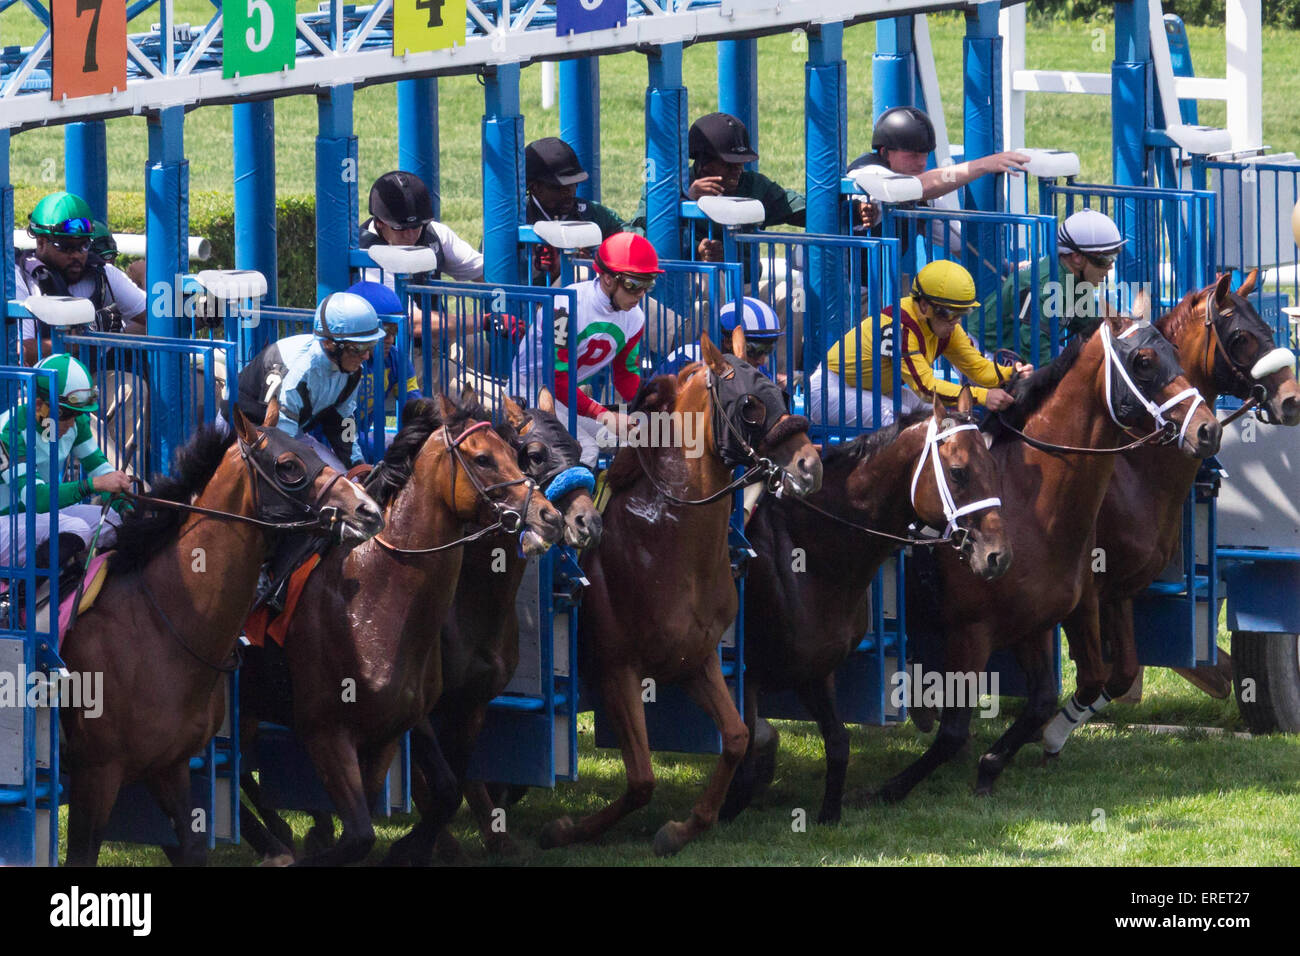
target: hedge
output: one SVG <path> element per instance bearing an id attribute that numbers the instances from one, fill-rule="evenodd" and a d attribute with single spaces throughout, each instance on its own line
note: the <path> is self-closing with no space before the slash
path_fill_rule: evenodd
<path id="1" fill-rule="evenodd" d="M 1040 0 L 1030 5 L 1034 15 L 1041 18 L 1056 20 L 1113 20 L 1114 0 Z M 1163 12 L 1178 14 L 1187 25 L 1218 27 L 1223 28 L 1225 21 L 1225 5 L 1223 0 L 1164 0 Z M 1263 0 L 1262 17 L 1265 25 L 1293 29 L 1300 29 L 1300 0 Z"/>
<path id="2" fill-rule="evenodd" d="M 315 212 L 313 196 L 286 196 L 277 198 L 278 291 L 279 305 L 312 309 L 315 305 Z M 217 192 L 193 192 L 189 198 L 190 234 L 208 239 L 212 248 L 211 259 L 192 263 L 192 268 L 235 268 L 233 195 Z M 122 191 L 110 191 L 108 198 L 109 225 L 114 232 L 143 234 L 145 230 L 145 212 L 140 194 Z M 17 186 L 14 197 L 15 225 L 19 230 L 25 227 L 31 210 L 48 189 Z"/>

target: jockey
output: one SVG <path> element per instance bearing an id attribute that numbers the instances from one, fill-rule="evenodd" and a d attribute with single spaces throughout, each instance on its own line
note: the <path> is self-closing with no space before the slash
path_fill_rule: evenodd
<path id="1" fill-rule="evenodd" d="M 742 324 L 746 337 L 745 361 L 769 377 L 773 377 L 767 361 L 784 335 L 785 329 L 780 317 L 765 301 L 751 297 L 743 297 Z M 655 374 L 675 374 L 687 365 L 701 360 L 698 343 L 692 342 L 681 346 L 666 358 Z M 724 354 L 731 354 L 731 334 L 736 326 L 736 310 L 734 301 L 728 301 L 718 313 L 721 332 L 719 347 Z"/>
<path id="2" fill-rule="evenodd" d="M 45 376 L 38 379 L 34 403 L 13 408 L 0 415 L 0 562 L 10 564 L 12 543 L 20 553 L 25 549 L 25 519 L 6 517 L 30 510 L 36 512 L 36 546 L 46 543 L 51 533 L 49 514 L 52 494 L 59 505 L 59 534 L 76 536 L 80 548 L 89 546 L 102 517 L 104 525 L 97 545 L 105 549 L 113 545 L 118 517 L 115 511 L 104 512 L 99 505 L 79 503 L 94 493 L 106 495 L 130 491 L 130 477 L 114 469 L 96 443 L 88 414 L 98 410 L 98 393 L 85 366 L 70 355 L 60 354 L 43 359 L 35 368 L 57 372 L 57 461 L 61 466 L 71 456 L 78 460 L 86 477 L 74 482 L 58 482 L 53 490 L 50 481 L 56 481 L 50 458 L 51 404 Z M 33 449 L 26 446 L 26 432 L 29 415 L 34 417 L 38 438 Z M 35 474 L 30 494 L 26 478 L 29 466 L 34 466 Z M 71 542 L 64 540 L 62 559 L 68 559 Z"/>
<path id="3" fill-rule="evenodd" d="M 529 225 L 539 221 L 564 220 L 593 222 L 600 228 L 603 240 L 625 229 L 620 216 L 598 202 L 576 197 L 577 184 L 589 180 L 589 174 L 582 166 L 572 147 L 559 137 L 547 137 L 530 142 L 525 149 L 526 220 Z M 538 244 L 533 254 L 532 269 L 532 285 L 550 284 L 559 279 L 560 265 L 556 250 L 547 244 Z"/>
<path id="4" fill-rule="evenodd" d="M 326 463 L 341 472 L 364 461 L 357 439 L 360 428 L 356 419 L 356 391 L 375 346 L 385 335 L 376 311 L 364 297 L 344 291 L 326 296 L 316 310 L 312 333 L 286 337 L 266 347 L 240 372 L 237 402 L 241 411 L 253 422 L 270 424 L 313 445 Z M 324 431 L 329 447 L 308 434 L 318 426 Z M 272 402 L 278 408 L 278 418 L 266 421 Z"/>
<path id="5" fill-rule="evenodd" d="M 557 417 L 567 422 L 568 411 L 561 401 L 569 396 L 570 372 L 575 364 L 570 357 L 576 354 L 576 376 L 579 385 L 611 365 L 616 393 L 629 402 L 640 388 L 639 347 L 646 320 L 640 304 L 662 270 L 652 244 L 644 237 L 630 233 L 618 233 L 603 241 L 594 256 L 597 277 L 567 287 L 576 293 L 576 339 L 571 348 L 566 341 L 568 330 L 567 298 L 557 298 L 554 337 L 556 351 L 554 377 Z M 607 409 L 580 390 L 577 394 L 578 438 L 583 447 L 583 463 L 594 469 L 601 448 L 615 445 L 613 434 L 626 428 L 626 415 Z M 541 322 L 533 322 L 513 363 L 511 390 L 518 394 L 533 395 L 543 383 L 544 333 Z"/>
<path id="6" fill-rule="evenodd" d="M 399 323 L 406 322 L 406 314 L 399 297 L 391 288 L 377 282 L 367 281 L 357 281 L 345 291 L 366 299 L 378 315 L 385 332 L 384 345 L 384 388 L 385 408 L 391 398 L 395 405 L 423 397 L 412 367 L 408 362 L 409 373 L 404 384 L 400 380 L 398 357 L 395 347 Z M 367 417 L 369 409 L 362 409 L 362 418 Z"/>
<path id="7" fill-rule="evenodd" d="M 895 355 L 902 355 L 902 413 L 920 408 L 937 393 L 943 401 L 956 402 L 961 385 L 935 378 L 933 365 L 940 355 L 978 386 L 972 389 L 976 400 L 995 411 L 1009 407 L 1015 399 L 999 385 L 1017 373 L 1033 371 L 1033 366 L 1019 363 L 1013 368 L 994 365 L 972 343 L 960 323 L 976 305 L 974 280 L 965 268 L 946 259 L 928 263 L 913 280 L 911 296 L 901 299 L 901 335 L 892 316 L 880 316 L 882 343 L 873 343 L 873 318 L 868 318 L 835 345 L 809 381 L 808 413 L 811 420 L 821 423 L 872 426 L 889 424 L 895 418 L 892 397 Z M 872 364 L 876 356 L 880 356 L 882 421 L 873 423 Z M 861 387 L 861 422 L 854 389 Z M 840 407 L 841 396 L 845 406 L 842 417 Z"/>

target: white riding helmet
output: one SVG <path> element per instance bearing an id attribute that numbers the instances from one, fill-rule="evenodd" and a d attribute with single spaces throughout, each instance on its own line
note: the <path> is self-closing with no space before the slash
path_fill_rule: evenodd
<path id="1" fill-rule="evenodd" d="M 1087 254 L 1115 254 L 1126 242 L 1115 223 L 1110 217 L 1096 210 L 1085 208 L 1074 213 L 1059 225 L 1057 234 L 1058 256 L 1076 252 Z"/>

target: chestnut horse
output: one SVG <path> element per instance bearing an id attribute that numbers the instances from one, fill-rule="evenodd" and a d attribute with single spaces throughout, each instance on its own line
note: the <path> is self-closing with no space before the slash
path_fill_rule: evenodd
<path id="1" fill-rule="evenodd" d="M 1069 734 L 1130 688 L 1137 676 L 1138 664 L 1132 617 L 1132 602 L 1165 568 L 1181 545 L 1183 505 L 1197 475 L 1198 463 L 1167 447 L 1138 449 L 1119 460 L 1097 519 L 1097 546 L 1105 551 L 1106 572 L 1085 579 L 1085 598 L 1064 623 L 1072 655 L 1079 663 L 1076 693 L 1044 731 L 1044 753 L 1057 756 Z M 1157 323 L 1161 332 L 1175 344 L 1188 381 L 1198 389 L 1212 409 L 1221 392 L 1246 400 L 1255 395 L 1274 422 L 1292 426 L 1300 424 L 1300 387 L 1294 375 L 1295 356 L 1286 349 L 1275 349 L 1272 331 L 1246 298 L 1256 283 L 1257 270 L 1251 272 L 1236 293 L 1230 292 L 1230 274 L 1221 275 L 1215 284 L 1190 294 Z M 1103 646 L 1109 649 L 1109 661 L 1102 655 Z"/>
<path id="2" fill-rule="evenodd" d="M 823 483 L 820 492 L 798 501 L 769 497 L 763 499 L 745 531 L 757 555 L 749 561 L 745 594 L 745 719 L 751 735 L 750 751 L 735 778 L 721 816 L 729 820 L 749 802 L 759 772 L 754 740 L 761 692 L 793 688 L 818 725 L 825 743 L 827 772 L 819 823 L 839 821 L 850 737 L 835 709 L 835 671 L 853 652 L 869 628 L 868 592 L 878 568 L 896 549 L 913 520 L 945 531 L 945 539 L 967 555 L 972 573 L 987 581 L 1004 574 L 1012 558 L 1000 518 L 996 466 L 970 413 L 974 401 L 969 388 L 962 388 L 956 412 L 945 410 L 936 396 L 932 412 L 922 410 L 872 434 L 823 451 Z M 797 571 L 790 558 L 799 549 L 807 559 Z"/>
<path id="3" fill-rule="evenodd" d="M 375 501 L 322 462 L 310 447 L 273 428 L 256 428 L 236 413 L 234 431 L 207 425 L 177 454 L 175 476 L 157 481 L 153 498 L 141 499 L 121 524 L 106 583 L 96 605 L 78 617 L 66 637 L 61 654 L 72 672 L 104 674 L 103 712 L 93 720 L 77 709 L 62 709 L 65 764 L 71 775 L 67 863 L 95 865 L 104 828 L 121 786 L 143 780 L 175 828 L 180 848 L 167 851 L 174 863 L 202 864 L 207 856 L 206 838 L 191 826 L 190 758 L 205 746 L 224 720 L 224 676 L 237 666 L 236 644 L 277 526 L 327 528 L 331 517 L 341 519 L 344 540 L 359 541 L 384 527 Z"/>
<path id="4" fill-rule="evenodd" d="M 464 780 L 489 704 L 510 682 L 519 661 L 519 625 L 515 599 L 527 564 L 501 535 L 466 544 L 464 564 L 453 607 L 442 633 L 443 692 L 429 721 L 421 721 L 412 732 L 439 744 L 459 789 L 423 786 L 417 776 L 415 794 L 422 819 L 413 830 L 394 845 L 385 863 L 423 866 L 431 862 L 435 838 L 441 856 L 452 859 L 460 854 L 456 839 L 443 826 L 458 809 L 462 789 L 490 852 L 510 855 L 516 850 L 508 834 L 491 828 L 494 805 L 483 782 Z M 520 466 L 564 516 L 566 544 L 581 549 L 597 545 L 602 534 L 602 519 L 591 498 L 594 482 L 590 470 L 581 465 L 582 446 L 556 417 L 552 393 L 542 388 L 535 408 L 525 410 L 508 398 L 503 402 L 507 421 L 501 430 L 518 450 Z M 412 763 L 424 778 L 437 773 L 438 767 L 425 760 Z M 438 806 L 434 799 L 440 793 L 454 793 L 455 804 Z M 413 757 L 428 753 L 428 742 L 412 746 Z M 504 547 L 505 569 L 495 566 L 495 553 Z"/>
<path id="5" fill-rule="evenodd" d="M 733 774 L 746 753 L 748 734 L 724 681 L 718 651 L 720 637 L 736 616 L 738 601 L 727 547 L 733 467 L 744 462 L 798 496 L 816 491 L 821 482 L 821 462 L 806 433 L 807 420 L 787 414 L 778 386 L 733 355 L 724 356 L 704 334 L 701 339 L 702 362 L 688 365 L 675 376 L 658 376 L 643 386 L 633 407 L 671 425 L 671 435 L 647 449 L 642 441 L 620 450 L 607 476 L 612 495 L 604 512 L 605 530 L 598 548 L 586 552 L 582 563 L 590 580 L 579 617 L 579 654 L 584 686 L 600 694 L 621 748 L 627 772 L 627 790 L 617 801 L 576 823 L 566 816 L 546 825 L 539 840 L 544 849 L 597 838 L 616 822 L 649 801 L 654 784 L 642 697 L 642 680 L 649 677 L 660 684 L 679 682 L 715 722 L 722 735 L 722 754 L 705 791 L 686 822 L 666 822 L 654 839 L 656 854 L 672 854 L 714 824 Z M 735 355 L 745 355 L 743 330 L 736 328 L 732 339 Z M 699 444 L 688 442 L 694 423 Z"/>
<path id="6" fill-rule="evenodd" d="M 409 403 L 404 412 L 405 424 L 367 482 L 385 512 L 388 532 L 342 556 L 326 555 L 307 580 L 286 636 L 284 651 L 292 681 L 292 723 L 344 825 L 338 844 L 308 855 L 302 864 L 340 865 L 364 859 L 376 841 L 370 814 L 403 735 L 432 709 L 442 691 L 442 657 L 438 638 L 451 607 L 462 565 L 465 524 L 475 522 L 492 531 L 505 528 L 518 534 L 526 554 L 543 553 L 562 534 L 561 516 L 518 469 L 514 450 L 485 422 L 473 422 L 470 410 L 478 401 L 468 388 L 458 409 L 446 397 Z M 273 713 L 279 705 L 250 692 L 245 703 L 245 737 L 257 714 Z M 250 666 L 265 666 L 261 657 L 250 657 Z M 251 688 L 259 679 L 256 673 L 244 683 Z"/>
<path id="7" fill-rule="evenodd" d="M 1002 418 L 1005 426 L 991 448 L 1002 482 L 1002 521 L 1017 559 L 1006 575 L 992 582 L 981 581 L 953 555 L 937 555 L 943 584 L 935 598 L 943 629 L 943 671 L 974 676 L 984 669 L 993 650 L 1012 649 L 1027 678 L 1029 693 L 1025 709 L 979 763 L 977 793 L 990 793 L 994 780 L 1020 747 L 1038 732 L 1056 707 L 1053 647 L 1054 627 L 1080 603 L 1089 574 L 1096 517 L 1116 462 L 1115 452 L 1130 428 L 1156 429 L 1139 441 L 1175 434 L 1183 455 L 1205 458 L 1217 451 L 1222 428 L 1183 375 L 1173 345 L 1149 324 L 1110 317 L 1087 339 L 1076 338 L 1051 365 L 1012 385 L 1015 404 Z M 901 800 L 926 776 L 957 753 L 967 739 L 974 701 L 946 701 L 937 735 L 923 756 L 884 784 L 877 796 L 888 803 Z"/>

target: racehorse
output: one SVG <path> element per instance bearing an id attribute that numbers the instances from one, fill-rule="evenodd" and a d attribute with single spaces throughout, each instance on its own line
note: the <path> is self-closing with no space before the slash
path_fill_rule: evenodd
<path id="1" fill-rule="evenodd" d="M 1058 755 L 1068 735 L 1132 686 L 1138 671 L 1131 603 L 1165 568 L 1181 545 L 1183 505 L 1197 475 L 1198 463 L 1167 447 L 1137 449 L 1119 460 L 1097 518 L 1097 545 L 1106 554 L 1106 573 L 1085 578 L 1085 597 L 1064 623 L 1071 651 L 1079 666 L 1075 694 L 1044 732 L 1044 753 L 1049 756 Z M 1257 402 L 1274 422 L 1292 426 L 1300 423 L 1300 387 L 1294 375 L 1295 356 L 1287 349 L 1275 349 L 1272 332 L 1247 299 L 1258 277 L 1255 269 L 1234 294 L 1230 289 L 1231 274 L 1221 275 L 1215 284 L 1189 294 L 1156 324 L 1162 333 L 1175 344 L 1187 378 L 1212 409 L 1221 392 Z M 1109 661 L 1102 654 L 1103 646 L 1109 649 Z"/>
<path id="2" fill-rule="evenodd" d="M 75 620 L 61 651 L 71 672 L 104 674 L 103 711 L 95 720 L 72 708 L 63 709 L 64 753 L 71 776 L 67 863 L 95 865 L 105 826 L 121 785 L 143 779 L 174 827 L 180 846 L 167 852 L 174 863 L 203 864 L 207 839 L 192 826 L 189 761 L 217 732 L 224 716 L 224 676 L 237 666 L 236 642 L 254 596 L 259 571 L 277 531 L 337 529 L 350 542 L 376 534 L 384 525 L 376 502 L 322 462 L 312 449 L 273 428 L 257 428 L 236 414 L 234 431 L 206 426 L 177 455 L 175 476 L 158 481 L 153 498 L 141 499 L 121 525 L 107 580 L 96 604 Z"/>
<path id="3" fill-rule="evenodd" d="M 835 709 L 835 670 L 848 658 L 869 628 L 868 591 L 879 566 L 908 538 L 902 537 L 913 519 L 944 531 L 944 538 L 965 553 L 973 574 L 988 581 L 1005 573 L 1012 557 L 999 513 L 996 466 L 970 413 L 974 401 L 969 388 L 962 388 L 956 412 L 945 410 L 936 396 L 932 412 L 924 409 L 872 434 L 823 451 L 823 485 L 817 494 L 795 501 L 765 496 L 745 531 L 757 555 L 749 561 L 745 594 L 745 719 L 751 735 L 750 749 L 735 778 L 721 817 L 729 820 L 749 802 L 759 773 L 755 748 L 759 695 L 766 690 L 793 689 L 818 725 L 825 744 L 827 771 L 819 822 L 838 822 L 849 753 L 849 735 Z M 801 553 L 804 560 L 797 568 L 789 555 Z"/>
<path id="4" fill-rule="evenodd" d="M 466 540 L 503 529 L 517 535 L 525 554 L 540 554 L 561 536 L 562 518 L 517 468 L 515 451 L 484 421 L 472 420 L 477 397 L 467 388 L 457 408 L 445 396 L 412 402 L 404 410 L 405 424 L 367 482 L 384 511 L 388 532 L 342 556 L 326 555 L 308 578 L 285 637 L 284 652 L 292 682 L 292 723 L 344 825 L 338 843 L 303 858 L 303 865 L 340 865 L 364 859 L 376 839 L 370 815 L 402 735 L 432 710 L 442 690 L 442 657 L 438 639 L 455 594 Z M 246 728 L 260 714 L 279 712 L 283 704 L 250 692 L 245 702 Z M 461 533 L 471 521 L 483 527 L 475 536 Z M 445 787 L 455 782 L 445 771 L 437 777 Z M 255 672 L 244 684 L 252 688 L 261 678 Z"/>
<path id="5" fill-rule="evenodd" d="M 492 853 L 509 854 L 516 850 L 508 834 L 491 828 L 494 805 L 483 782 L 467 782 L 464 777 L 490 702 L 504 690 L 514 674 L 519 660 L 519 625 L 515 600 L 527 563 L 498 535 L 468 544 L 452 611 L 442 631 L 443 692 L 432 714 L 433 726 L 423 720 L 412 732 L 436 739 L 477 820 L 483 838 Z M 594 546 L 601 538 L 602 519 L 592 500 L 592 473 L 581 465 L 582 448 L 556 416 L 552 393 L 542 388 L 535 407 L 525 410 L 506 397 L 504 404 L 506 424 L 503 430 L 518 450 L 520 466 L 564 516 L 566 544 L 581 549 Z M 456 841 L 447 830 L 438 831 L 460 806 L 459 792 L 443 787 L 422 788 L 418 778 L 415 793 L 422 819 L 413 830 L 394 845 L 385 863 L 426 864 L 431 861 L 435 838 L 442 856 L 458 856 Z M 452 806 L 435 806 L 433 796 L 455 791 L 456 801 Z M 424 776 L 435 770 L 422 760 L 415 767 Z M 504 549 L 504 568 L 495 565 L 497 555 Z M 413 755 L 428 751 L 426 747 L 413 746 Z"/>
<path id="6" fill-rule="evenodd" d="M 600 694 L 620 744 L 627 773 L 627 790 L 618 800 L 576 823 L 566 816 L 548 823 L 540 836 L 543 849 L 596 838 L 621 818 L 649 801 L 654 784 L 642 699 L 643 677 L 662 685 L 679 681 L 721 730 L 723 752 L 706 789 L 686 822 L 670 821 L 659 830 L 653 843 L 657 855 L 672 854 L 714 824 L 733 775 L 746 751 L 748 734 L 723 679 L 717 645 L 736 614 L 738 603 L 728 552 L 728 525 L 733 489 L 746 479 L 730 481 L 731 469 L 743 462 L 782 490 L 802 495 L 816 491 L 821 481 L 821 461 L 806 435 L 807 419 L 788 415 L 777 385 L 734 356 L 745 354 L 743 328 L 733 332 L 734 355 L 724 357 L 705 334 L 701 339 L 702 362 L 689 364 L 675 376 L 659 376 L 642 386 L 633 411 L 648 413 L 647 421 L 668 422 L 667 441 L 633 441 L 619 451 L 607 476 L 612 495 L 604 512 L 605 531 L 598 547 L 584 553 L 583 566 L 590 581 L 579 618 L 580 664 L 584 685 Z M 701 443 L 688 441 L 694 424 Z"/>
<path id="7" fill-rule="evenodd" d="M 1002 521 L 1017 560 L 1007 573 L 995 581 L 982 582 L 952 554 L 937 555 L 943 584 L 933 599 L 942 623 L 944 661 L 924 663 L 949 675 L 978 675 L 995 649 L 1012 649 L 1027 678 L 1029 699 L 1022 713 L 979 762 L 977 793 L 985 794 L 1018 749 L 1045 724 L 1056 705 L 1052 642 L 1055 626 L 1080 603 L 1091 564 L 1096 517 L 1115 465 L 1120 440 L 1133 428 L 1152 426 L 1154 430 L 1136 442 L 1175 435 L 1182 454 L 1205 459 L 1218 449 L 1222 428 L 1181 372 L 1173 345 L 1148 323 L 1108 317 L 1087 340 L 1077 337 L 1052 364 L 1013 384 L 1014 406 L 995 421 L 1002 426 L 991 448 L 1002 482 Z M 926 754 L 882 785 L 877 798 L 894 803 L 959 750 L 967 738 L 974 700 L 946 700 L 939 729 Z M 1145 296 L 1139 296 L 1138 314 L 1145 314 Z"/>

